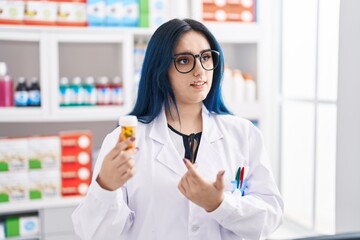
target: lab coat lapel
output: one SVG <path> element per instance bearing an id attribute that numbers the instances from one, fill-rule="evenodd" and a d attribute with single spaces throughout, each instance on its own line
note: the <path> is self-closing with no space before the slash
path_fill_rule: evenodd
<path id="1" fill-rule="evenodd" d="M 178 153 L 170 137 L 166 119 L 164 107 L 162 111 L 159 115 L 154 121 L 152 127 L 150 131 L 150 138 L 161 144 L 162 146 L 157 156 L 156 155 L 156 160 L 162 164 L 167 167 L 175 173 L 182 176 L 186 173 L 186 167 L 181 157 Z"/>
<path id="2" fill-rule="evenodd" d="M 202 176 L 208 179 L 213 179 L 213 172 L 217 171 L 222 168 L 222 163 L 223 163 L 221 154 L 219 153 L 219 149 L 216 149 L 214 145 L 215 142 L 220 140 L 224 137 L 222 133 L 218 127 L 213 116 L 209 113 L 205 106 L 203 106 L 202 119 L 203 117 L 203 133 L 201 139 L 198 153 L 197 157 L 197 161 L 199 165 L 198 170 Z"/>

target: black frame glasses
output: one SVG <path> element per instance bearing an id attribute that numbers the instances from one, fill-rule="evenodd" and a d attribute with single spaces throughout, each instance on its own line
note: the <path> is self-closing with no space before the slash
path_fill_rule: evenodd
<path id="1" fill-rule="evenodd" d="M 173 57 L 174 65 L 176 69 L 179 73 L 185 74 L 190 72 L 195 68 L 196 62 L 196 58 L 199 58 L 201 65 L 204 70 L 209 71 L 213 70 L 218 66 L 219 62 L 220 54 L 218 51 L 212 50 L 207 50 L 202 51 L 198 54 L 194 54 L 187 52 L 176 54 Z"/>

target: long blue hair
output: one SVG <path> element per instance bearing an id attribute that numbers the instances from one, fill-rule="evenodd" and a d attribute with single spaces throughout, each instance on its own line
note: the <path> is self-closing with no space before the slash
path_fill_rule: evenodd
<path id="1" fill-rule="evenodd" d="M 207 96 L 203 101 L 209 112 L 214 112 L 220 114 L 230 114 L 223 101 L 221 93 L 221 84 L 223 76 L 224 66 L 224 57 L 220 45 L 211 32 L 200 22 L 190 19 L 178 20 L 180 19 L 173 19 L 161 25 L 154 33 L 149 41 L 143 63 L 139 85 L 137 100 L 133 109 L 129 114 L 137 116 L 139 121 L 145 123 L 149 123 L 157 117 L 161 111 L 164 104 L 166 110 L 170 112 L 171 103 L 173 103 L 177 111 L 178 111 L 174 93 L 171 87 L 168 75 L 169 69 L 173 63 L 172 57 L 176 46 L 181 36 L 185 33 L 192 30 L 202 33 L 208 41 L 212 50 L 217 50 L 220 54 L 218 67 L 213 70 L 213 79 L 211 88 Z"/>

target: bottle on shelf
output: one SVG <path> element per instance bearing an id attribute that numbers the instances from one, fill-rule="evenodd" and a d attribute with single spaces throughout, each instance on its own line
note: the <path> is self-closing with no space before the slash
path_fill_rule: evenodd
<path id="1" fill-rule="evenodd" d="M 71 102 L 71 95 L 69 85 L 69 79 L 66 77 L 62 77 L 60 78 L 59 87 L 59 93 L 60 101 L 59 103 L 61 107 L 66 106 L 70 106 Z"/>
<path id="2" fill-rule="evenodd" d="M 103 77 L 98 78 L 96 85 L 97 95 L 97 105 L 110 105 L 110 88 L 109 81 L 108 77 L 103 76 Z"/>
<path id="3" fill-rule="evenodd" d="M 244 78 L 243 78 L 241 70 L 237 69 L 234 69 L 233 72 L 233 95 L 233 99 L 234 103 L 243 103 L 244 101 Z"/>
<path id="4" fill-rule="evenodd" d="M 13 86 L 13 82 L 10 76 L 8 75 L 7 74 L 7 66 L 5 62 L 0 62 L 0 107 L 10 107 L 14 105 Z"/>
<path id="5" fill-rule="evenodd" d="M 82 81 L 80 77 L 74 77 L 71 82 L 69 87 L 71 95 L 71 105 L 74 106 L 79 106 L 83 105 L 84 97 L 84 90 L 81 83 Z"/>
<path id="6" fill-rule="evenodd" d="M 123 84 L 122 80 L 119 76 L 117 76 L 113 78 L 110 84 L 110 88 L 111 92 L 110 91 L 111 99 L 111 104 L 116 105 L 122 105 L 124 102 Z"/>
<path id="7" fill-rule="evenodd" d="M 15 94 L 14 98 L 15 102 L 15 106 L 20 107 L 25 107 L 29 105 L 29 97 L 28 90 L 26 84 L 26 78 L 24 77 L 19 77 L 17 82 L 17 86 L 15 90 Z"/>
<path id="8" fill-rule="evenodd" d="M 95 81 L 94 77 L 90 76 L 87 76 L 83 84 L 84 92 L 84 105 L 89 106 L 91 106 L 96 105 L 97 99 L 97 94 L 95 85 Z"/>
<path id="9" fill-rule="evenodd" d="M 31 80 L 31 84 L 29 88 L 28 94 L 29 96 L 29 106 L 41 106 L 41 95 L 39 81 L 37 77 L 32 77 Z"/>
<path id="10" fill-rule="evenodd" d="M 251 75 L 247 73 L 245 73 L 243 74 L 244 80 L 244 100 L 247 102 L 255 102 L 256 100 L 256 84 Z"/>
<path id="11" fill-rule="evenodd" d="M 233 100 L 233 96 L 232 91 L 233 87 L 232 71 L 228 66 L 225 66 L 224 70 L 224 74 L 222 86 L 222 95 L 225 103 L 227 104 L 231 104 Z"/>

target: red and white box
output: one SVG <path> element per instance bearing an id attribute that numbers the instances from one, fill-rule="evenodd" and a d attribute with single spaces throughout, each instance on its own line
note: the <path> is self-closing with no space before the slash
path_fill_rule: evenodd
<path id="1" fill-rule="evenodd" d="M 255 0 L 202 0 L 202 12 L 204 21 L 217 22 L 240 22 L 244 23 L 255 22 L 256 18 L 255 14 L 256 4 Z"/>
<path id="2" fill-rule="evenodd" d="M 89 131 L 74 131 L 72 132 L 64 132 L 60 133 L 61 145 L 62 152 L 61 161 L 61 172 L 62 186 L 61 190 L 62 196 L 69 196 L 84 195 L 86 194 L 91 181 L 92 169 L 92 159 L 91 155 L 92 151 L 93 139 L 92 133 Z"/>

